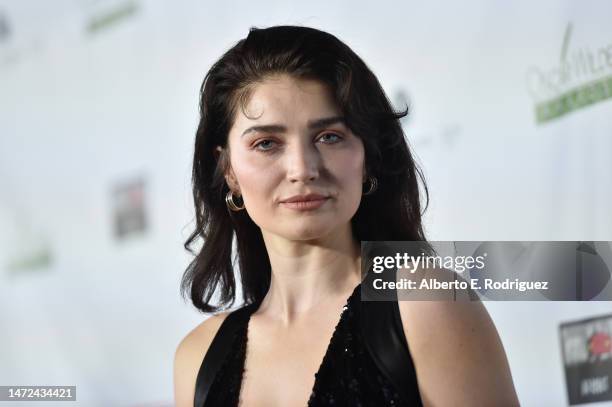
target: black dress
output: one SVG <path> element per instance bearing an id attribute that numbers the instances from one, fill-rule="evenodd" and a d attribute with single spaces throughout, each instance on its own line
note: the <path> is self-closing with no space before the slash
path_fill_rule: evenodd
<path id="1" fill-rule="evenodd" d="M 416 380 L 416 374 L 408 351 L 409 378 L 401 381 L 404 387 L 400 389 L 384 373 L 381 364 L 368 348 L 360 324 L 364 321 L 360 317 L 363 303 L 360 298 L 360 284 L 354 290 L 346 302 L 319 369 L 315 375 L 315 382 L 308 403 L 308 407 L 331 406 L 371 407 L 388 406 L 418 406 L 422 405 Z M 205 357 L 196 382 L 196 394 L 194 402 L 195 407 L 238 407 L 247 346 L 247 329 L 250 316 L 258 308 L 258 304 L 251 304 L 231 313 L 226 319 L 233 318 L 234 329 L 230 331 L 226 329 L 221 335 L 218 331 Z M 407 344 L 402 330 L 403 347 L 407 351 Z M 212 372 L 207 364 L 218 365 Z M 213 360 L 220 354 L 225 354 L 221 360 Z M 400 324 L 391 328 L 397 330 L 402 329 Z M 398 304 L 394 302 L 395 310 L 399 314 Z M 212 351 L 217 354 L 209 355 Z"/>

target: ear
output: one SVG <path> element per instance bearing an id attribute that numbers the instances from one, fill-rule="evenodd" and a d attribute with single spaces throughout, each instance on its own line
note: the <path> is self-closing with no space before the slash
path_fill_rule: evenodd
<path id="1" fill-rule="evenodd" d="M 238 195 L 240 195 L 240 188 L 236 177 L 231 165 L 227 152 L 220 146 L 216 146 L 216 147 L 213 153 L 215 158 L 217 161 L 222 160 L 227 160 L 227 169 L 224 174 L 225 179 L 228 186 L 232 191 Z M 226 163 L 221 163 L 224 165 Z"/>
<path id="2" fill-rule="evenodd" d="M 214 150 L 213 151 L 213 155 L 216 161 L 218 162 L 220 158 L 222 153 L 223 153 L 223 148 L 220 146 L 216 146 Z"/>

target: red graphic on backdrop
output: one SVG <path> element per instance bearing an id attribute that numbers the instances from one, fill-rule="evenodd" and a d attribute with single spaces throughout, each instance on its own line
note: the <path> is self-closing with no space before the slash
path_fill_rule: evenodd
<path id="1" fill-rule="evenodd" d="M 608 353 L 612 353 L 612 337 L 608 334 L 603 332 L 599 332 L 592 335 L 589 340 L 589 346 L 588 344 L 589 351 L 592 356 L 602 356 Z"/>

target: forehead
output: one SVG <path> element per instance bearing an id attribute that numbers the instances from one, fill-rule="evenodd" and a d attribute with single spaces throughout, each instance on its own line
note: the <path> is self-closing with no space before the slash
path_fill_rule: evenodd
<path id="1" fill-rule="evenodd" d="M 271 121 L 298 126 L 304 124 L 311 120 L 339 114 L 340 110 L 336 103 L 328 86 L 318 80 L 304 79 L 299 79 L 286 75 L 272 77 L 253 85 L 245 102 L 243 110 L 239 107 L 236 111 L 234 125 L 238 127 Z"/>

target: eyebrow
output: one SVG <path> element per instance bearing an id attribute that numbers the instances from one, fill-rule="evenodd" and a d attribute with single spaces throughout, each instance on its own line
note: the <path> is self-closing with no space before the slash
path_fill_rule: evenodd
<path id="1" fill-rule="evenodd" d="M 332 117 L 324 118 L 309 121 L 307 127 L 311 130 L 315 130 L 323 128 L 333 124 L 340 123 L 346 125 L 344 117 L 340 116 L 336 116 Z M 241 137 L 251 132 L 278 133 L 282 133 L 287 131 L 287 127 L 283 125 L 277 124 L 270 124 L 266 125 L 258 125 L 247 128 L 242 134 Z"/>

